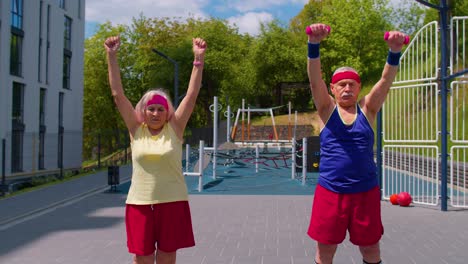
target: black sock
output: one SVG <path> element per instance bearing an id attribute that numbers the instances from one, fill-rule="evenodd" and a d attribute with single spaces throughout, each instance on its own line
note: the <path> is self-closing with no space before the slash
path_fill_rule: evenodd
<path id="1" fill-rule="evenodd" d="M 379 262 L 373 263 L 367 262 L 364 260 L 363 259 L 363 264 L 382 264 L 382 263 L 381 259 Z"/>

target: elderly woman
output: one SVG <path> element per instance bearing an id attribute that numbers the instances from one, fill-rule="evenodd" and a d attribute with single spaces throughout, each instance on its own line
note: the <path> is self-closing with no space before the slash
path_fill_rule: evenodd
<path id="1" fill-rule="evenodd" d="M 107 55 L 109 78 L 112 95 L 119 111 L 128 129 L 131 139 L 133 169 L 131 186 L 126 201 L 126 213 L 125 217 L 127 236 L 127 244 L 129 252 L 134 254 L 134 263 L 176 263 L 176 251 L 181 248 L 190 247 L 195 245 L 188 199 L 188 192 L 182 170 L 181 157 L 184 130 L 193 111 L 201 85 L 202 75 L 206 45 L 205 40 L 198 38 L 193 39 L 194 64 L 186 96 L 175 111 L 167 94 L 161 89 L 148 91 L 134 108 L 125 95 L 122 85 L 117 57 L 121 39 L 117 36 L 107 38 L 104 44 Z"/>

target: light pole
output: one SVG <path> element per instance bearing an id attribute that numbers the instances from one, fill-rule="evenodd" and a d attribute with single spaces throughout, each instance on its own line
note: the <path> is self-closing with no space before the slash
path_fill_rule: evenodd
<path id="1" fill-rule="evenodd" d="M 174 96 L 173 100 L 174 108 L 176 109 L 178 105 L 179 98 L 178 97 L 178 81 L 179 69 L 178 62 L 174 60 L 168 56 L 154 48 L 151 50 L 157 54 L 162 57 L 174 64 L 174 69 L 175 67 L 174 74 Z"/>

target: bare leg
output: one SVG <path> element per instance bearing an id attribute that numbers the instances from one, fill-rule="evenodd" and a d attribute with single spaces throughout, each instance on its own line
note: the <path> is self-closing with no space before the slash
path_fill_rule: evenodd
<path id="1" fill-rule="evenodd" d="M 319 263 L 320 264 L 332 264 L 333 258 L 337 248 L 337 244 L 328 245 L 330 244 L 324 244 L 317 242 L 317 254 L 316 252 L 315 262 Z"/>
<path id="2" fill-rule="evenodd" d="M 172 252 L 165 252 L 158 249 L 156 255 L 156 263 L 159 264 L 175 264 L 176 262 L 176 251 Z"/>
<path id="3" fill-rule="evenodd" d="M 133 264 L 154 264 L 155 257 L 153 253 L 152 255 L 143 256 L 135 255 L 133 259 Z"/>
<path id="4" fill-rule="evenodd" d="M 379 243 L 378 241 L 376 244 L 369 246 L 360 246 L 359 248 L 363 258 L 363 260 L 369 263 L 379 263 L 381 260 Z"/>

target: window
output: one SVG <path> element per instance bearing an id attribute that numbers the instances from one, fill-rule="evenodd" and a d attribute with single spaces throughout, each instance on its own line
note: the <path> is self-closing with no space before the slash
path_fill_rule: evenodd
<path id="1" fill-rule="evenodd" d="M 70 82 L 71 60 L 72 55 L 71 48 L 71 38 L 72 22 L 71 18 L 65 16 L 64 25 L 64 47 L 63 68 L 63 76 L 62 87 L 65 89 L 70 89 Z"/>
<path id="2" fill-rule="evenodd" d="M 11 0 L 11 26 L 15 28 L 20 29 L 22 30 L 23 18 L 23 0 Z"/>
<path id="3" fill-rule="evenodd" d="M 62 93 L 59 93 L 59 100 L 58 119 L 59 124 L 58 131 L 58 155 L 57 164 L 59 168 L 63 168 L 63 138 L 64 134 L 63 119 L 63 115 L 64 97 L 64 93 L 60 92 Z"/>
<path id="4" fill-rule="evenodd" d="M 42 66 L 41 68 L 42 60 L 42 20 L 43 6 L 43 2 L 42 0 L 40 1 L 39 18 L 39 34 L 38 53 L 38 82 L 41 82 L 41 77 L 42 71 L 41 73 Z"/>
<path id="5" fill-rule="evenodd" d="M 71 51 L 71 46 L 72 22 L 71 18 L 65 16 L 64 27 L 64 49 Z"/>
<path id="6" fill-rule="evenodd" d="M 81 14 L 82 5 L 81 1 L 83 0 L 78 0 L 78 18 L 81 19 Z"/>
<path id="7" fill-rule="evenodd" d="M 46 82 L 48 85 L 49 81 L 49 65 L 50 47 L 50 13 L 51 7 L 49 4 L 47 8 L 46 35 L 47 40 L 46 49 L 46 64 L 45 68 L 46 72 Z"/>
<path id="8" fill-rule="evenodd" d="M 24 34 L 23 29 L 23 0 L 11 0 L 11 33 L 12 33 L 11 37 L 10 50 L 10 74 L 18 76 L 22 76 L 22 54 L 23 38 Z"/>
<path id="9" fill-rule="evenodd" d="M 14 82 L 13 85 L 13 96 L 12 101 L 13 99 L 12 110 L 12 119 L 13 123 L 23 123 L 23 98 L 24 92 L 23 94 L 24 85 L 19 83 Z"/>
<path id="10" fill-rule="evenodd" d="M 23 169 L 23 140 L 24 136 L 25 126 L 23 122 L 24 90 L 24 84 L 13 82 L 12 115 L 12 127 L 11 162 L 11 172 L 21 172 Z"/>
<path id="11" fill-rule="evenodd" d="M 42 88 L 40 89 L 39 116 L 39 143 L 38 164 L 38 169 L 44 169 L 44 163 L 45 143 L 45 134 L 46 130 L 45 121 L 45 116 L 46 94 L 46 89 Z"/>
<path id="12" fill-rule="evenodd" d="M 45 126 L 45 114 L 46 96 L 46 89 L 42 88 L 40 90 L 40 96 L 39 101 L 40 99 L 39 106 L 39 125 L 41 126 Z"/>
<path id="13" fill-rule="evenodd" d="M 65 0 L 58 0 L 59 7 L 63 9 L 65 9 Z"/>
<path id="14" fill-rule="evenodd" d="M 71 55 L 70 55 L 66 53 L 64 54 L 63 65 L 63 88 L 66 89 L 70 89 L 70 81 L 71 63 Z"/>
<path id="15" fill-rule="evenodd" d="M 12 29 L 11 41 L 10 46 L 10 74 L 17 76 L 21 76 L 22 74 L 22 56 L 23 38 L 22 34 L 16 30 Z"/>

